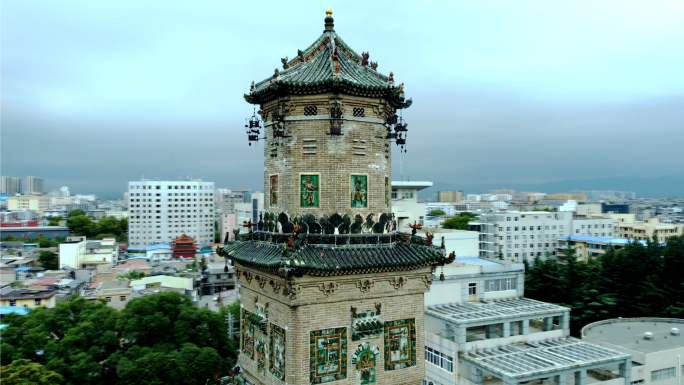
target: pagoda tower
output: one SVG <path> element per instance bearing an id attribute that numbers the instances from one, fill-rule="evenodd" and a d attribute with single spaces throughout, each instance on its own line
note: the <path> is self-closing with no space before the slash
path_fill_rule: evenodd
<path id="1" fill-rule="evenodd" d="M 172 244 L 171 249 L 174 253 L 174 257 L 194 258 L 198 248 L 196 239 L 189 236 L 183 233 L 181 236 L 172 240 Z"/>
<path id="2" fill-rule="evenodd" d="M 281 58 L 282 68 L 266 79 L 251 86 L 245 100 L 260 109 L 246 124 L 250 144 L 264 139 L 266 214 L 244 225 L 245 230 L 218 252 L 233 262 L 241 292 L 242 303 L 240 352 L 236 372 L 221 380 L 225 383 L 275 384 L 420 384 L 424 378 L 424 292 L 429 290 L 436 267 L 452 262 L 455 254 L 447 254 L 442 243 L 435 246 L 429 233 L 426 238 L 397 232 L 391 210 L 391 147 L 393 142 L 404 148 L 407 126 L 396 112 L 411 106 L 411 99 L 405 99 L 403 84 L 395 84 L 392 72 L 387 76 L 377 72 L 378 64 L 369 60 L 368 53 L 357 54 L 334 30 L 332 11 L 328 9 L 323 34 L 293 58 Z"/>

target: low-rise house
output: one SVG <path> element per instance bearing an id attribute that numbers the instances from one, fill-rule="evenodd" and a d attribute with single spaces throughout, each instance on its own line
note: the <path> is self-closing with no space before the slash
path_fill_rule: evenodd
<path id="1" fill-rule="evenodd" d="M 204 272 L 204 277 L 202 281 L 202 295 L 209 295 L 223 291 L 234 289 L 236 284 L 235 271 L 234 267 L 223 263 L 213 262 L 215 263 L 208 263 L 207 268 Z"/>
<path id="2" fill-rule="evenodd" d="M 26 288 L 20 289 L 16 289 L 7 287 L 0 290 L 0 306 L 11 306 L 33 308 L 41 306 L 45 306 L 52 309 L 56 303 L 57 290 L 47 289 L 30 289 Z"/>
<path id="3" fill-rule="evenodd" d="M 124 308 L 130 297 L 132 290 L 130 286 L 130 280 L 122 280 L 124 279 L 107 282 L 102 282 L 84 298 L 95 301 L 102 299 L 108 304 L 107 305 L 119 310 Z"/>

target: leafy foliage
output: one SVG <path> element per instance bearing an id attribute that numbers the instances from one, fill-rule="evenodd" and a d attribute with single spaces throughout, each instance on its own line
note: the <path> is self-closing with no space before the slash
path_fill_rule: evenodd
<path id="1" fill-rule="evenodd" d="M 468 223 L 471 219 L 471 217 L 466 215 L 460 216 L 455 216 L 444 221 L 443 228 L 447 229 L 468 230 Z"/>
<path id="2" fill-rule="evenodd" d="M 432 210 L 426 215 L 431 216 L 441 216 L 446 214 L 443 210 L 435 209 L 436 210 Z"/>
<path id="3" fill-rule="evenodd" d="M 69 218 L 79 216 L 83 216 L 85 215 L 85 211 L 80 209 L 76 209 L 68 212 L 67 217 Z"/>
<path id="4" fill-rule="evenodd" d="M 90 302 L 76 295 L 71 301 L 60 303 L 49 311 L 43 307 L 36 308 L 25 316 L 10 314 L 2 320 L 10 325 L 2 332 L 0 356 L 3 365 L 29 360 L 63 376 L 66 384 L 204 384 L 217 373 L 226 373 L 234 364 L 236 356 L 236 342 L 227 337 L 225 320 L 220 314 L 194 306 L 189 297 L 176 292 L 165 292 L 133 299 L 120 312 L 100 302 Z"/>
<path id="5" fill-rule="evenodd" d="M 670 238 L 663 248 L 655 239 L 644 244 L 634 242 L 619 250 L 611 249 L 601 256 L 587 262 L 577 261 L 574 249 L 570 246 L 566 253 L 567 265 L 560 265 L 554 260 L 543 261 L 537 257 L 532 266 L 526 261 L 526 296 L 537 300 L 555 303 L 572 308 L 571 317 L 571 330 L 576 335 L 585 324 L 608 318 L 627 317 L 682 317 L 684 312 L 684 260 L 684 237 Z"/>
<path id="6" fill-rule="evenodd" d="M 57 254 L 53 252 L 49 251 L 41 251 L 38 260 L 43 268 L 47 270 L 57 270 L 59 267 L 59 259 Z"/>
<path id="7" fill-rule="evenodd" d="M 35 384 L 42 385 L 51 385 L 62 384 L 64 379 L 62 376 L 52 371 L 46 370 L 44 366 L 38 363 L 23 359 L 21 360 L 17 360 L 6 366 L 0 367 L 0 379 L 2 379 L 2 383 L 8 385 L 31 385 Z"/>

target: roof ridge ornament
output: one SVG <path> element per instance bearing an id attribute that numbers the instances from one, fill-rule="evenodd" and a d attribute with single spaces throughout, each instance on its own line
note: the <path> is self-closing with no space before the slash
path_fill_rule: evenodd
<path id="1" fill-rule="evenodd" d="M 326 11 L 326 16 L 327 16 L 324 21 L 325 21 L 325 28 L 324 32 L 327 31 L 333 31 L 334 29 L 334 20 L 332 17 L 333 12 L 329 7 Z"/>

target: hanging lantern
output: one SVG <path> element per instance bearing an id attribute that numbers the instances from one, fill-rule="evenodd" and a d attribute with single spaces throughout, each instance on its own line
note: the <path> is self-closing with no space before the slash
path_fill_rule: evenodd
<path id="1" fill-rule="evenodd" d="M 261 120 L 257 117 L 256 112 L 248 119 L 246 119 L 246 125 L 245 123 L 246 132 L 248 136 L 249 145 L 251 146 L 252 142 L 257 142 L 261 139 L 266 139 L 264 138 L 259 138 L 261 128 Z"/>

